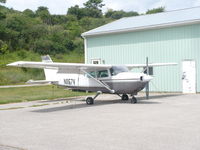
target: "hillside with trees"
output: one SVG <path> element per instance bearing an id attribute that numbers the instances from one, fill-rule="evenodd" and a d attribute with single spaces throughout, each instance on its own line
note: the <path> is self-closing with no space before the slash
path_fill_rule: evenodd
<path id="1" fill-rule="evenodd" d="M 41 6 L 35 11 L 28 9 L 24 10 L 23 12 L 7 8 L 1 5 L 2 3 L 6 3 L 6 0 L 0 0 L 0 70 L 0 85 L 5 84 L 13 84 L 26 81 L 31 78 L 38 79 L 44 78 L 41 70 L 29 69 L 13 68 L 9 68 L 5 67 L 6 64 L 14 61 L 21 60 L 26 60 L 39 61 L 41 55 L 48 54 L 52 56 L 54 61 L 73 62 L 84 62 L 84 43 L 82 38 L 81 33 L 95 28 L 123 17 L 137 16 L 140 14 L 134 11 L 126 12 L 122 10 L 117 11 L 110 9 L 103 13 L 101 8 L 105 6 L 102 0 L 88 0 L 82 8 L 77 5 L 73 6 L 66 10 L 66 15 L 51 15 L 47 7 Z M 151 10 L 148 10 L 147 13 L 155 13 L 164 11 L 163 7 Z"/>

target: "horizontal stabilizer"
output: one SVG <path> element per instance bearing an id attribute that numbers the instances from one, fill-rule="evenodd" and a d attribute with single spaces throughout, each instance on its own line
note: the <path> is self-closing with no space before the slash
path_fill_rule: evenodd
<path id="1" fill-rule="evenodd" d="M 30 84 L 50 84 L 56 82 L 54 81 L 41 80 L 29 80 L 25 83 Z"/>

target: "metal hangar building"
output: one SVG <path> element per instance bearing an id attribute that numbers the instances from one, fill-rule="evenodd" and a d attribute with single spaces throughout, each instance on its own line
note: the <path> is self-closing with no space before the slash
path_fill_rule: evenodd
<path id="1" fill-rule="evenodd" d="M 160 92 L 174 92 L 193 93 L 200 92 L 200 19 L 200 7 L 196 7 L 192 8 L 166 12 L 155 14 L 123 18 L 84 33 L 81 35 L 84 39 L 85 49 L 85 63 L 120 64 L 144 64 L 147 56 L 150 63 L 160 63 L 175 62 L 179 65 L 173 66 L 155 67 L 151 69 L 151 74 L 155 77 L 150 84 L 150 90 Z M 135 73 L 142 70 L 134 69 Z"/>

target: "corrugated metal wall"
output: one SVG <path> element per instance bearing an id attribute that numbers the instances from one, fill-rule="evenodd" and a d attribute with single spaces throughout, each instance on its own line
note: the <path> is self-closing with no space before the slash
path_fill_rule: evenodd
<path id="1" fill-rule="evenodd" d="M 185 59 L 192 59 L 196 61 L 197 75 L 197 92 L 200 92 L 199 63 L 200 65 L 200 24 L 195 24 L 186 26 L 174 27 L 160 29 L 141 31 L 128 33 L 114 34 L 110 35 L 98 36 L 87 38 L 87 63 L 91 63 L 91 59 L 95 59 L 100 58 L 105 61 L 106 64 L 124 64 L 141 63 L 145 63 L 146 57 L 149 57 L 149 62 L 156 63 L 176 62 L 179 64 L 177 66 L 173 66 L 159 67 L 154 68 L 154 73 L 155 77 L 150 85 L 152 91 L 163 91 L 182 92 L 182 82 L 181 78 L 182 74 L 181 67 L 181 62 Z"/>

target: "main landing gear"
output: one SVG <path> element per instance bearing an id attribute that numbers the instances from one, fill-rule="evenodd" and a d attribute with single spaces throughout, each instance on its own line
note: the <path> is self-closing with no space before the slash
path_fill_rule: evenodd
<path id="1" fill-rule="evenodd" d="M 121 97 L 122 100 L 125 101 L 129 100 L 129 98 L 127 94 L 123 94 Z"/>
<path id="2" fill-rule="evenodd" d="M 123 94 L 122 96 L 119 95 L 123 101 L 125 101 L 129 100 L 129 98 L 127 94 Z M 131 100 L 131 103 L 137 103 L 137 99 L 133 96 Z"/>
<path id="3" fill-rule="evenodd" d="M 98 91 L 94 98 L 90 97 L 87 97 L 86 99 L 86 103 L 87 105 L 91 105 L 94 104 L 94 100 L 101 94 L 103 93 L 100 91 Z"/>
<path id="4" fill-rule="evenodd" d="M 86 103 L 87 105 L 91 105 L 94 104 L 94 100 L 101 94 L 103 93 L 100 91 L 98 91 L 96 95 L 93 97 L 87 97 L 86 99 Z M 120 96 L 123 101 L 128 101 L 129 99 L 128 95 L 126 94 L 122 94 L 122 96 L 121 96 L 118 94 L 116 95 Z M 137 103 L 137 99 L 133 96 L 132 95 L 131 102 L 132 103 Z"/>
<path id="5" fill-rule="evenodd" d="M 133 96 L 131 100 L 131 103 L 137 103 L 137 99 Z"/>

